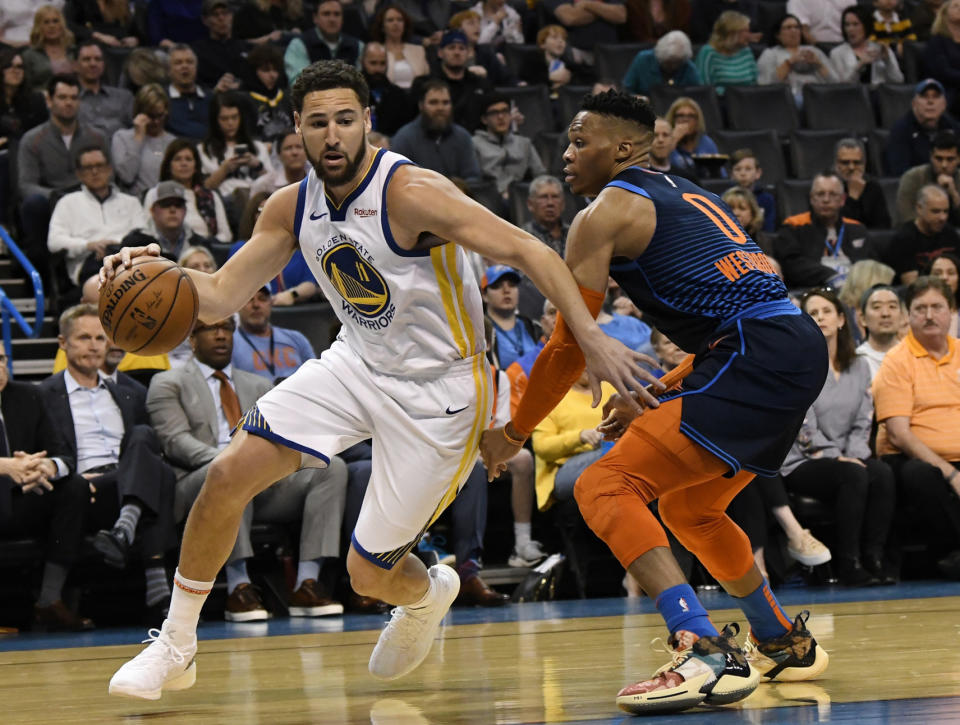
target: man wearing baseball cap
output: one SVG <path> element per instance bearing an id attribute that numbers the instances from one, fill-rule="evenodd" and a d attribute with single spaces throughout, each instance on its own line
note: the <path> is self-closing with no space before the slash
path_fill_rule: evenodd
<path id="1" fill-rule="evenodd" d="M 927 163 L 931 154 L 931 142 L 938 131 L 951 130 L 960 135 L 960 124 L 946 112 L 947 102 L 944 86 L 936 79 L 928 78 L 919 82 L 916 86 L 910 110 L 892 126 L 885 153 L 886 171 L 888 175 L 901 176 L 910 168 Z"/>
<path id="2" fill-rule="evenodd" d="M 448 30 L 442 37 L 438 47 L 439 69 L 432 75 L 443 80 L 449 85 L 455 121 L 472 133 L 480 126 L 483 99 L 484 95 L 494 90 L 487 79 L 469 70 L 467 64 L 469 49 L 466 36 L 461 30 Z"/>
<path id="3" fill-rule="evenodd" d="M 537 346 L 537 336 L 530 320 L 517 314 L 519 287 L 522 277 L 520 271 L 505 265 L 494 265 L 487 268 L 481 282 L 481 289 L 487 315 L 493 324 L 494 334 L 492 348 L 499 369 L 505 369 L 518 358 Z"/>
<path id="4" fill-rule="evenodd" d="M 131 232 L 122 239 L 121 246 L 142 246 L 154 242 L 159 244 L 163 256 L 176 261 L 183 250 L 190 246 L 209 246 L 208 240 L 194 233 L 184 222 L 186 214 L 186 190 L 178 181 L 161 181 L 156 188 L 156 197 L 150 209 L 150 220 L 146 226 Z"/>

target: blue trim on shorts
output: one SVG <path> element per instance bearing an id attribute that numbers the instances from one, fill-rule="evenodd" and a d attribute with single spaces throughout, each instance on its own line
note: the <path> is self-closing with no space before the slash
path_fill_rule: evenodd
<path id="1" fill-rule="evenodd" d="M 272 431 L 256 405 L 254 405 L 245 415 L 239 424 L 237 429 L 241 429 L 263 438 L 300 452 L 313 456 L 322 460 L 329 466 L 330 458 L 322 453 L 313 449 L 280 436 Z"/>
<path id="2" fill-rule="evenodd" d="M 683 433 L 689 438 L 704 448 L 731 467 L 733 474 L 740 473 L 741 467 L 739 461 L 698 432 L 688 424 L 681 421 L 680 430 Z"/>
<path id="3" fill-rule="evenodd" d="M 309 178 L 309 172 L 299 185 L 295 215 L 294 226 L 294 237 L 299 240 L 305 205 L 307 186 Z"/>
<path id="4" fill-rule="evenodd" d="M 415 250 L 407 250 L 400 247 L 393 236 L 389 224 L 388 218 L 387 195 L 389 183 L 397 169 L 403 165 L 412 164 L 412 162 L 406 159 L 400 159 L 390 168 L 383 182 L 382 188 L 381 209 L 380 218 L 382 231 L 385 239 L 388 245 L 393 252 L 399 256 L 406 257 L 421 257 L 430 256 L 431 249 Z"/>
<path id="5" fill-rule="evenodd" d="M 625 181 L 620 180 L 616 180 L 607 184 L 606 187 L 617 187 L 642 196 L 652 200 L 652 198 L 649 193 L 640 187 Z"/>
<path id="6" fill-rule="evenodd" d="M 760 320 L 783 315 L 800 315 L 802 311 L 786 298 L 776 300 L 759 303 L 744 309 L 732 316 L 721 321 L 718 330 L 726 328 L 743 319 L 751 319 Z"/>
<path id="7" fill-rule="evenodd" d="M 364 558 L 380 568 L 387 570 L 391 570 L 395 566 L 396 562 L 390 563 L 381 559 L 375 554 L 369 552 L 362 547 L 357 540 L 354 532 L 351 536 L 351 543 L 354 549 Z"/>
<path id="8" fill-rule="evenodd" d="M 659 398 L 661 403 L 665 402 L 689 395 L 705 392 L 719 379 L 732 363 L 740 354 L 735 352 L 731 356 L 721 369 L 717 373 L 706 385 L 698 389 L 681 392 L 671 396 Z"/>

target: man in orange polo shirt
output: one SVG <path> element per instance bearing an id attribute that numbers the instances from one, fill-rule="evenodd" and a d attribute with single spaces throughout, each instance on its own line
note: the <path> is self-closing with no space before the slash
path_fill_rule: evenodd
<path id="1" fill-rule="evenodd" d="M 906 290 L 905 302 L 908 310 L 910 331 L 906 338 L 887 354 L 873 382 L 876 413 L 880 425 L 877 440 L 877 452 L 894 467 L 898 478 L 899 497 L 920 530 L 925 532 L 932 554 L 943 557 L 937 562 L 941 571 L 952 578 L 960 578 L 960 424 L 960 350 L 957 339 L 948 335 L 952 309 L 956 308 L 954 296 L 945 282 L 935 277 L 918 277 Z"/>

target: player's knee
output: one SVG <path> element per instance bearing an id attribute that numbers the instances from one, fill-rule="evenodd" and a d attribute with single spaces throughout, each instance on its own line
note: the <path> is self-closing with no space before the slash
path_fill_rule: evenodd
<path id="1" fill-rule="evenodd" d="M 384 587 L 384 580 L 390 576 L 390 572 L 365 561 L 360 556 L 347 556 L 347 571 L 350 578 L 350 586 L 358 595 L 378 598 L 382 598 L 382 591 Z"/>
<path id="2" fill-rule="evenodd" d="M 232 460 L 219 456 L 209 465 L 201 492 L 197 502 L 201 506 L 208 502 L 220 507 L 236 506 L 242 509 L 249 501 L 249 497 L 244 496 L 241 483 L 244 478 Z"/>
<path id="3" fill-rule="evenodd" d="M 659 515 L 665 526 L 671 530 L 683 544 L 690 532 L 695 532 L 708 527 L 716 523 L 716 517 L 712 518 L 703 511 L 695 511 L 688 506 L 671 500 L 667 496 L 659 500 L 658 509 Z"/>

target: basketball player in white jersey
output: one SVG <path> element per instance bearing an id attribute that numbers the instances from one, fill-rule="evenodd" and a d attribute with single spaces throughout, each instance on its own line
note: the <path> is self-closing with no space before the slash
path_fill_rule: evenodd
<path id="1" fill-rule="evenodd" d="M 371 656 L 369 670 L 377 678 L 392 679 L 410 672 L 426 658 L 441 621 L 460 588 L 457 573 L 446 565 L 427 568 L 409 550 L 458 492 L 476 460 L 479 435 L 489 424 L 492 404 L 489 366 L 485 362 L 481 299 L 478 284 L 463 248 L 523 270 L 560 310 L 583 349 L 593 374 L 614 384 L 624 394 L 632 390 L 656 403 L 643 387 L 653 379 L 639 364 L 648 360 L 605 336 L 597 327 L 563 261 L 550 248 L 471 201 L 444 177 L 366 143 L 370 127 L 369 93 L 361 74 L 341 61 L 325 61 L 306 68 L 293 86 L 294 121 L 313 167 L 304 181 L 277 191 L 269 198 L 250 241 L 214 275 L 188 270 L 200 293 L 200 319 L 209 324 L 229 316 L 283 268 L 298 245 L 343 325 L 339 338 L 319 359 L 311 360 L 259 400 L 241 421 L 229 446 L 216 457 L 187 521 L 169 614 L 160 631 L 151 630 L 149 646 L 118 670 L 109 684 L 109 693 L 157 700 L 163 691 L 189 688 L 195 681 L 196 626 L 203 603 L 233 545 L 244 508 L 255 495 L 304 465 L 325 465 L 330 456 L 363 439 L 374 439 L 373 472 L 346 559 L 354 591 L 397 605 Z M 126 249 L 105 259 L 100 278 L 105 282 L 134 256 L 160 253 L 154 246 Z"/>

